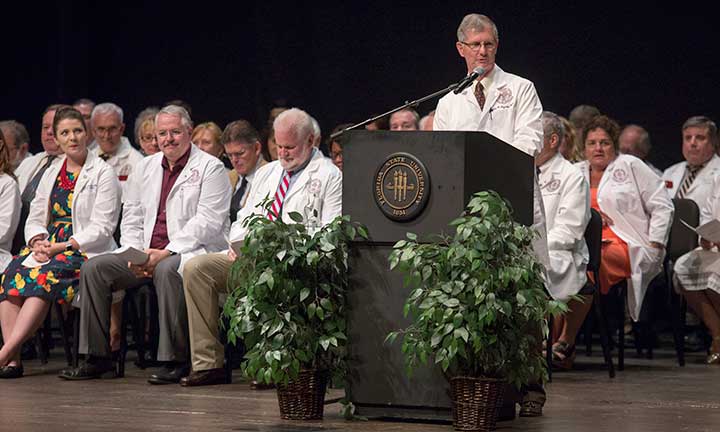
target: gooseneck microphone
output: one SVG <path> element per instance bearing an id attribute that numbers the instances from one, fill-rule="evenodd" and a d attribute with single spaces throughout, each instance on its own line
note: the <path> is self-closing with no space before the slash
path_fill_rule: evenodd
<path id="1" fill-rule="evenodd" d="M 461 92 L 469 86 L 480 76 L 484 74 L 485 71 L 483 67 L 478 66 L 470 73 L 458 83 L 456 88 L 453 91 L 453 93 L 457 94 Z"/>

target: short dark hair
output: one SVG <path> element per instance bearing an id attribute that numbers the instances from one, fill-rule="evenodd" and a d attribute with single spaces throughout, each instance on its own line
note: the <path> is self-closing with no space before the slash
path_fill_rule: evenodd
<path id="1" fill-rule="evenodd" d="M 74 108 L 70 107 L 64 107 L 66 108 L 61 108 L 56 111 L 53 121 L 53 133 L 56 133 L 58 124 L 63 120 L 72 119 L 80 121 L 83 126 L 83 130 L 87 131 L 87 127 L 85 123 L 84 118 L 80 112 Z"/>
<path id="2" fill-rule="evenodd" d="M 221 136 L 220 142 L 223 145 L 233 142 L 238 141 L 249 144 L 252 144 L 259 140 L 259 133 L 247 120 L 237 120 L 228 124 L 225 128 Z"/>
<path id="3" fill-rule="evenodd" d="M 45 108 L 45 109 L 42 114 L 43 117 L 46 114 L 51 111 L 58 111 L 63 108 L 73 108 L 69 105 L 65 104 L 52 104 Z"/>

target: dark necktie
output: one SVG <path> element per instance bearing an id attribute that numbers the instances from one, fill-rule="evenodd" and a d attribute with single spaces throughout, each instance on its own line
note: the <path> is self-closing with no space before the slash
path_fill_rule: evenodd
<path id="1" fill-rule="evenodd" d="M 474 89 L 474 94 L 481 109 L 481 110 L 484 109 L 485 100 L 485 96 L 483 91 L 484 87 L 479 80 L 476 84 L 475 91 Z"/>
<path id="2" fill-rule="evenodd" d="M 44 164 L 37 172 L 28 183 L 22 193 L 21 197 L 22 203 L 31 203 L 35 196 L 37 188 L 45 172 L 57 156 L 53 155 L 48 155 Z"/>
<path id="3" fill-rule="evenodd" d="M 112 155 L 108 153 L 103 153 L 98 156 L 104 161 L 107 161 Z"/>
<path id="4" fill-rule="evenodd" d="M 233 195 L 231 200 L 230 211 L 230 219 L 231 223 L 236 222 L 237 214 L 241 207 L 242 202 L 241 201 L 247 187 L 248 182 L 246 177 L 243 177 L 240 186 L 237 190 Z"/>
<path id="5" fill-rule="evenodd" d="M 677 192 L 676 197 L 679 198 L 683 198 L 692 184 L 697 174 L 703 166 L 693 166 L 687 165 L 687 172 L 680 187 Z"/>

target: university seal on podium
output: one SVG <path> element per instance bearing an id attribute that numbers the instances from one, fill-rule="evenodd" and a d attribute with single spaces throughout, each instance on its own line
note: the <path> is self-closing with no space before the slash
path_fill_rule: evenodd
<path id="1" fill-rule="evenodd" d="M 408 221 L 414 219 L 423 211 L 429 197 L 430 189 L 430 179 L 427 170 L 421 161 L 409 153 L 400 152 L 389 155 L 377 171 L 375 177 L 375 185 L 374 198 L 376 203 L 385 216 L 396 221 Z"/>

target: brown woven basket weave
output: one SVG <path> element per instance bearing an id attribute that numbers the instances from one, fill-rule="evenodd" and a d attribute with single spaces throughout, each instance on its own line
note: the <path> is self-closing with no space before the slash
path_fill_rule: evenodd
<path id="1" fill-rule="evenodd" d="M 329 378 L 329 372 L 317 370 L 301 370 L 297 379 L 288 381 L 288 384 L 277 384 L 277 392 L 281 418 L 289 420 L 318 420 L 323 418 L 324 404 L 327 383 Z"/>
<path id="2" fill-rule="evenodd" d="M 462 377 L 450 378 L 451 395 L 452 399 L 453 425 L 456 430 L 469 431 L 495 431 L 498 408 L 502 403 L 505 386 L 505 380 L 488 378 Z"/>

